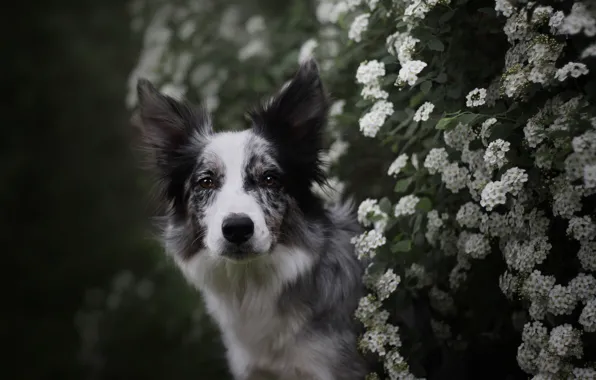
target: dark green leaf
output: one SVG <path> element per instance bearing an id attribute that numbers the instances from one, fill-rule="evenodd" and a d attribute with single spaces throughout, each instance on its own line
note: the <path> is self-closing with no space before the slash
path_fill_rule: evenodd
<path id="1" fill-rule="evenodd" d="M 439 23 L 443 24 L 450 20 L 454 15 L 455 14 L 455 10 L 449 10 L 449 11 L 443 14 L 439 19 Z"/>
<path id="2" fill-rule="evenodd" d="M 471 124 L 481 115 L 468 113 L 469 114 L 463 114 L 456 119 L 458 119 L 457 121 L 462 123 L 465 124 Z"/>
<path id="3" fill-rule="evenodd" d="M 406 191 L 410 185 L 412 181 L 412 179 L 411 178 L 408 178 L 404 179 L 398 180 L 394 188 L 394 191 L 398 193 L 402 193 Z"/>
<path id="4" fill-rule="evenodd" d="M 403 252 L 408 252 L 411 250 L 412 244 L 411 240 L 403 240 L 396 243 L 391 247 L 391 251 L 394 253 Z"/>
<path id="5" fill-rule="evenodd" d="M 420 199 L 416 207 L 417 209 L 428 212 L 429 211 L 432 209 L 432 203 L 430 199 L 426 197 L 424 197 Z"/>
<path id="6" fill-rule="evenodd" d="M 447 74 L 443 72 L 444 73 L 440 73 L 435 79 L 436 82 L 439 83 L 445 83 L 447 80 Z"/>
<path id="7" fill-rule="evenodd" d="M 430 81 L 426 81 L 422 83 L 420 87 L 422 91 L 424 94 L 428 94 L 430 91 L 432 87 L 432 82 Z"/>
<path id="8" fill-rule="evenodd" d="M 415 108 L 423 101 L 425 94 L 422 92 L 420 92 L 410 98 L 409 107 L 414 108 Z"/>
<path id="9" fill-rule="evenodd" d="M 391 201 L 386 197 L 385 197 L 381 199 L 379 203 L 379 207 L 381 210 L 382 211 L 388 214 L 391 212 Z"/>
<path id="10" fill-rule="evenodd" d="M 447 118 L 443 118 L 438 121 L 435 128 L 437 129 L 444 130 L 448 128 L 451 123 L 457 118 L 455 117 L 451 117 Z"/>
<path id="11" fill-rule="evenodd" d="M 429 40 L 428 47 L 432 50 L 441 52 L 444 51 L 444 45 L 439 39 L 433 38 Z"/>

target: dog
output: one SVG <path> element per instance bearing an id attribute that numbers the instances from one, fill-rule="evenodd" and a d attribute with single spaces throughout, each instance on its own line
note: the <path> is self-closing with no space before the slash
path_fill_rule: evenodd
<path id="1" fill-rule="evenodd" d="M 246 130 L 230 132 L 214 132 L 211 119 L 205 109 L 161 94 L 148 80 L 138 80 L 138 114 L 144 143 L 159 191 L 159 199 L 166 209 L 161 220 L 161 239 L 167 253 L 172 257 L 184 276 L 203 296 L 207 310 L 216 322 L 221 332 L 231 373 L 236 380 L 363 380 L 366 373 L 365 361 L 357 349 L 358 327 L 353 315 L 365 290 L 362 282 L 363 266 L 357 258 L 350 240 L 360 231 L 351 202 L 342 202 L 328 208 L 313 192 L 313 184 L 325 184 L 321 154 L 329 104 L 316 61 L 312 59 L 301 65 L 291 80 L 274 96 L 248 113 L 251 126 Z"/>

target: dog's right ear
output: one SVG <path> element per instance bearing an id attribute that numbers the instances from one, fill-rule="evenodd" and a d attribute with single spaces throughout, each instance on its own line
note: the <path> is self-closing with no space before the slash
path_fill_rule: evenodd
<path id="1" fill-rule="evenodd" d="M 145 79 L 140 79 L 137 84 L 138 102 L 138 109 L 132 120 L 133 125 L 139 130 L 146 148 L 152 150 L 151 154 L 156 156 L 158 166 L 170 164 L 169 159 L 173 159 L 182 153 L 194 139 L 211 134 L 211 121 L 207 112 L 201 107 L 194 107 L 186 103 L 160 93 L 151 82 Z"/>

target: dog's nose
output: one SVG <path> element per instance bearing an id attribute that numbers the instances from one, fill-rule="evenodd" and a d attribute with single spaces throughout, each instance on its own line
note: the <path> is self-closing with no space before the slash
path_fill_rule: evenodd
<path id="1" fill-rule="evenodd" d="M 222 232 L 225 239 L 234 244 L 241 244 L 249 240 L 253 234 L 254 230 L 254 222 L 245 214 L 231 214 L 224 219 L 222 225 Z"/>

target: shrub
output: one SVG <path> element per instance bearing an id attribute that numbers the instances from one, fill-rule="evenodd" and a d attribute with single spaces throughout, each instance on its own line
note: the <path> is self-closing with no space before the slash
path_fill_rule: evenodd
<path id="1" fill-rule="evenodd" d="M 359 348 L 379 358 L 379 368 L 370 378 L 476 378 L 595 379 L 596 341 L 596 213 L 596 85 L 593 73 L 596 54 L 596 8 L 586 1 L 432 0 L 321 0 L 311 4 L 291 1 L 285 11 L 260 18 L 246 16 L 259 9 L 244 5 L 245 32 L 227 38 L 224 34 L 243 24 L 228 25 L 234 4 L 220 2 L 222 19 L 207 13 L 212 18 L 194 38 L 202 41 L 198 51 L 183 53 L 194 44 L 187 41 L 160 40 L 155 79 L 179 89 L 194 89 L 213 108 L 225 102 L 225 112 L 215 115 L 227 126 L 239 119 L 237 98 L 254 99 L 250 92 L 267 93 L 295 68 L 297 62 L 314 53 L 336 102 L 332 111 L 328 170 L 337 189 L 356 194 L 361 201 L 357 218 L 368 231 L 353 240 L 359 257 L 374 259 L 365 276 L 371 293 L 362 299 L 356 315 L 366 327 Z M 191 1 L 160 21 L 174 23 L 181 33 L 187 22 Z M 198 75 L 209 62 L 223 62 L 204 76 Z M 216 25 L 224 35 L 210 36 Z M 146 40 L 157 32 L 147 27 Z"/>

